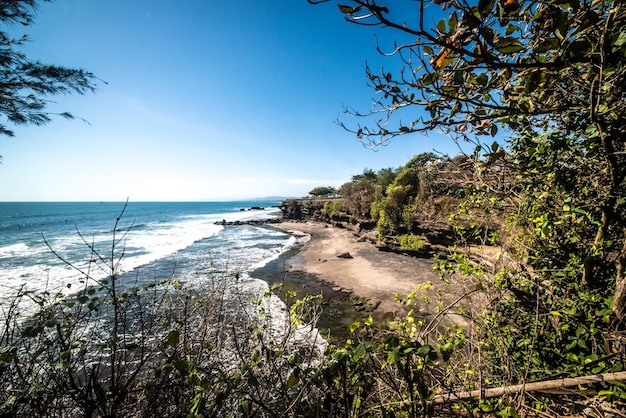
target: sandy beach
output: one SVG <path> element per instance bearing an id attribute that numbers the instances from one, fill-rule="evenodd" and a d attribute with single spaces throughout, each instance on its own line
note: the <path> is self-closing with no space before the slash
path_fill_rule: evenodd
<path id="1" fill-rule="evenodd" d="M 328 283 L 326 289 L 308 289 L 312 293 L 322 290 L 325 299 L 341 294 L 351 295 L 353 301 L 359 298 L 364 302 L 362 311 L 370 311 L 378 317 L 390 317 L 403 313 L 403 306 L 395 300 L 396 293 L 404 296 L 413 291 L 418 284 L 432 281 L 436 288 L 439 281 L 437 272 L 433 271 L 432 260 L 412 257 L 397 253 L 381 251 L 373 243 L 361 241 L 352 231 L 313 221 L 301 222 L 286 221 L 272 226 L 293 233 L 301 232 L 312 236 L 296 255 L 286 260 L 285 270 L 291 274 L 293 280 L 294 273 L 303 272 Z M 303 286 L 311 285 L 301 280 Z"/>

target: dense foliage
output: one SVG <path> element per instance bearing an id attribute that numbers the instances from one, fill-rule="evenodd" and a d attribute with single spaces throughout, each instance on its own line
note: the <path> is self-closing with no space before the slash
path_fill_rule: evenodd
<path id="1" fill-rule="evenodd" d="M 478 323 L 485 369 L 491 382 L 524 382 L 558 376 L 620 371 L 624 362 L 624 320 L 626 316 L 626 109 L 626 5 L 621 1 L 508 1 L 482 0 L 474 2 L 451 0 L 385 3 L 367 0 L 354 0 L 338 6 L 348 22 L 358 25 L 378 26 L 397 31 L 396 43 L 376 46 L 389 57 L 390 70 L 366 68 L 366 74 L 375 93 L 373 109 L 366 113 L 346 111 L 364 121 L 355 128 L 342 121 L 342 126 L 373 147 L 397 136 L 430 131 L 445 131 L 453 140 L 474 142 L 477 150 L 465 160 L 447 161 L 431 169 L 407 164 L 382 192 L 372 194 L 372 215 L 378 222 L 379 239 L 401 241 L 406 234 L 420 234 L 446 217 L 456 245 L 451 252 L 440 254 L 436 266 L 444 277 L 457 275 L 474 281 L 491 301 Z M 497 257 L 487 260 L 476 256 L 476 245 L 498 245 Z M 606 396 L 625 396 L 617 389 L 604 390 Z M 351 187 L 343 186 L 347 201 L 352 201 Z"/>
<path id="2" fill-rule="evenodd" d="M 313 189 L 309 192 L 309 195 L 316 197 L 328 197 L 334 195 L 336 192 L 335 188 L 334 188 L 330 186 L 320 186 Z"/>
<path id="3" fill-rule="evenodd" d="M 622 319 L 626 307 L 626 10 L 622 1 L 479 1 L 470 3 L 455 0 L 382 5 L 370 0 L 353 0 L 350 5 L 339 5 L 347 20 L 358 25 L 378 25 L 396 30 L 399 38 L 411 41 L 395 43 L 390 55 L 398 59 L 390 65 L 401 69 L 395 73 L 382 70 L 379 74 L 367 67 L 367 75 L 377 95 L 373 110 L 368 115 L 358 114 L 370 122 L 353 131 L 371 145 L 383 143 L 398 135 L 442 129 L 457 140 L 474 141 L 485 153 L 489 164 L 510 154 L 506 161 L 516 170 L 529 212 L 523 215 L 530 220 L 544 219 L 543 232 L 533 243 L 531 255 L 535 260 L 544 260 L 546 252 L 553 252 L 552 258 L 561 260 L 549 268 L 578 270 L 578 283 L 599 287 L 608 276 L 615 287 L 613 310 Z M 567 249 L 562 246 L 555 258 L 551 245 L 564 243 L 557 232 L 565 233 L 564 212 L 584 211 L 584 216 L 569 217 L 574 230 Z M 497 135 L 503 147 L 485 147 L 481 137 Z M 391 229 L 403 215 L 396 208 L 388 208 Z M 406 186 L 400 185 L 391 191 L 395 200 L 406 199 Z"/>

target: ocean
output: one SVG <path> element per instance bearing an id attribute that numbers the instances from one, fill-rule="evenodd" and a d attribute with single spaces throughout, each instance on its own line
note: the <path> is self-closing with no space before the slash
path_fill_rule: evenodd
<path id="1" fill-rule="evenodd" d="M 47 374 L 60 367 L 90 381 L 95 375 L 106 388 L 109 370 L 115 370 L 118 381 L 152 379 L 154 370 L 162 370 L 160 361 L 175 352 L 206 368 L 235 376 L 256 352 L 277 353 L 265 370 L 272 385 L 276 381 L 289 382 L 294 360 L 303 369 L 322 364 L 328 344 L 314 323 L 294 322 L 283 300 L 269 290 L 270 277 L 282 262 L 281 257 L 309 237 L 284 232 L 268 224 L 248 222 L 282 217 L 276 202 L 238 201 L 232 202 L 179 203 L 130 202 L 126 203 L 0 203 L 0 352 L 5 353 L 20 352 L 20 362 L 10 362 L 17 369 L 37 358 L 37 373 Z M 21 377 L 5 382 L 4 388 L 21 382 Z"/>
<path id="2" fill-rule="evenodd" d="M 276 218 L 281 216 L 277 206 L 281 202 L 237 201 L 233 202 L 127 202 L 50 203 L 38 202 L 26 203 L 0 202 L 0 306 L 7 306 L 18 289 L 36 294 L 42 292 L 70 294 L 83 284 L 84 272 L 88 272 L 96 280 L 106 278 L 111 272 L 101 268 L 102 263 L 93 263 L 94 258 L 101 257 L 107 262 L 111 259 L 113 240 L 116 239 L 114 259 L 118 269 L 118 284 L 142 287 L 163 280 L 173 278 L 185 285 L 201 287 L 204 280 L 212 280 L 217 275 L 245 279 L 252 286 L 259 286 L 263 278 L 251 277 L 251 273 L 279 257 L 295 244 L 296 238 L 271 226 L 242 224 L 237 226 L 221 225 L 221 221 L 232 222 Z"/>

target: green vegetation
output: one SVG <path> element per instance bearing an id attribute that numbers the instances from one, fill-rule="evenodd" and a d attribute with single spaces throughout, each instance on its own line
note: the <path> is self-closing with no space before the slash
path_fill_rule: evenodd
<path id="1" fill-rule="evenodd" d="M 293 304 L 290 313 L 268 312 L 267 307 L 277 287 L 260 296 L 254 291 L 247 293 L 229 273 L 214 273 L 208 277 L 207 286 L 195 291 L 181 284 L 172 276 L 144 288 L 121 286 L 117 268 L 125 253 L 121 241 L 131 228 L 120 227 L 121 214 L 113 230 L 110 255 L 101 254 L 85 242 L 92 255 L 91 270 L 80 270 L 82 285 L 70 295 L 54 294 L 34 295 L 25 289 L 18 293 L 10 306 L 2 306 L 3 319 L 0 328 L 0 417 L 50 416 L 154 417 L 169 416 L 266 416 L 305 415 L 316 407 L 310 404 L 315 398 L 307 398 L 308 388 L 324 355 L 318 336 L 308 324 L 315 324 L 319 309 L 318 298 L 306 298 Z M 98 279 L 91 275 L 98 271 L 109 272 L 106 278 Z M 224 271 L 223 265 L 215 265 L 216 271 Z"/>
<path id="2" fill-rule="evenodd" d="M 624 333 L 626 314 L 626 100 L 626 9 L 622 1 L 482 1 L 468 3 L 452 0 L 381 6 L 368 0 L 347 2 L 338 9 L 355 25 L 380 25 L 396 31 L 398 42 L 378 50 L 389 53 L 392 71 L 367 69 L 367 75 L 376 94 L 371 113 L 346 112 L 362 118 L 357 129 L 341 124 L 372 148 L 401 135 L 439 130 L 448 133 L 454 140 L 474 143 L 475 154 L 441 161 L 434 167 L 432 156 L 422 154 L 397 171 L 392 183 L 368 189 L 372 218 L 377 221 L 379 240 L 389 244 L 407 234 L 425 235 L 425 247 L 439 248 L 436 266 L 445 282 L 473 283 L 489 302 L 481 315 L 472 318 L 476 340 L 471 345 L 480 348 L 482 384 L 503 385 L 567 376 L 623 371 Z M 481 402 L 481 411 L 508 416 L 519 412 L 524 398 L 512 404 L 503 399 Z M 596 387 L 597 394 L 609 400 L 626 397 L 621 383 Z M 555 412 L 551 397 L 538 397 L 532 403 L 534 410 Z M 354 211 L 353 186 L 341 187 L 346 211 Z M 433 13 L 434 4 L 440 4 L 445 14 Z M 406 20 L 406 13 L 412 11 L 418 17 Z"/>
<path id="3" fill-rule="evenodd" d="M 352 339 L 329 348 L 319 363 L 312 362 L 314 349 L 270 337 L 262 300 L 255 301 L 262 319 L 252 322 L 245 312 L 224 312 L 219 298 L 227 289 L 212 289 L 217 298 L 191 294 L 171 279 L 150 289 L 116 289 L 115 261 L 93 255 L 111 274 L 98 282 L 85 275 L 85 287 L 72 296 L 18 294 L 14 305 L 3 309 L 0 412 L 8 416 L 57 415 L 264 416 L 372 416 L 405 417 L 454 415 L 503 417 L 624 414 L 626 402 L 624 362 L 626 334 L 626 99 L 626 9 L 622 1 L 481 1 L 468 3 L 455 0 L 411 3 L 418 19 L 393 21 L 389 16 L 402 15 L 368 0 L 353 0 L 339 9 L 354 24 L 381 24 L 397 31 L 409 43 L 392 46 L 403 70 L 399 73 L 366 71 L 378 98 L 367 122 L 353 132 L 372 147 L 408 133 L 444 130 L 456 140 L 472 141 L 476 152 L 451 159 L 429 153 L 416 156 L 400 169 L 365 170 L 339 189 L 341 197 L 318 205 L 324 218 L 358 227 L 377 224 L 380 243 L 436 253 L 433 267 L 440 273 L 441 283 L 427 283 L 397 300 L 405 312 L 388 323 L 376 323 L 371 316 L 351 325 Z M 289 336 L 316 319 L 316 298 L 293 303 Z M 19 305 L 32 297 L 37 308 L 27 321 L 18 321 Z M 293 214 L 315 209 L 312 202 L 287 204 Z M 160 308 L 148 311 L 144 292 L 151 291 Z M 443 5 L 446 14 L 432 26 L 434 4 Z M 334 188 L 315 188 L 310 195 L 323 197 L 335 193 Z M 105 327 L 86 327 L 106 314 Z M 532 392 L 530 383 L 542 382 L 542 392 Z M 572 392 L 549 391 L 573 384 Z"/>
<path id="4" fill-rule="evenodd" d="M 423 247 L 423 240 L 418 236 L 405 234 L 398 237 L 401 249 L 406 250 L 412 251 L 416 251 Z"/>
<path id="5" fill-rule="evenodd" d="M 308 194 L 314 197 L 323 197 L 327 198 L 332 196 L 336 193 L 336 189 L 330 186 L 322 186 L 312 189 Z"/>
<path id="6" fill-rule="evenodd" d="M 328 220 L 332 220 L 335 216 L 335 215 L 337 208 L 337 202 L 326 201 L 325 200 L 323 208 L 320 210 L 321 216 Z"/>
<path id="7" fill-rule="evenodd" d="M 482 154 L 487 165 L 504 165 L 511 168 L 518 184 L 519 223 L 535 232 L 527 256 L 535 260 L 534 271 L 576 271 L 578 285 L 604 289 L 607 278 L 614 289 L 612 308 L 620 320 L 626 315 L 626 199 L 624 195 L 626 172 L 624 136 L 626 132 L 624 89 L 626 82 L 626 10 L 622 1 L 599 0 L 591 2 L 490 0 L 468 3 L 451 0 L 438 1 L 447 14 L 431 27 L 427 22 L 435 19 L 421 2 L 414 8 L 419 17 L 408 24 L 397 11 L 406 11 L 398 5 L 394 11 L 369 1 L 358 0 L 339 7 L 348 20 L 358 25 L 382 25 L 397 31 L 399 37 L 408 36 L 412 41 L 393 45 L 392 55 L 399 59 L 401 71 L 396 74 L 382 70 L 378 74 L 367 68 L 367 75 L 377 95 L 373 110 L 365 118 L 368 123 L 353 132 L 367 144 L 376 145 L 409 133 L 443 130 L 455 139 L 475 142 L 477 154 Z M 393 205 L 382 208 L 381 221 L 395 232 L 401 219 L 407 224 L 406 215 Z M 394 202 L 411 198 L 403 184 L 392 189 Z M 496 135 L 504 129 L 507 134 L 500 143 L 486 144 L 482 138 Z M 492 197 L 505 200 L 507 195 Z"/>

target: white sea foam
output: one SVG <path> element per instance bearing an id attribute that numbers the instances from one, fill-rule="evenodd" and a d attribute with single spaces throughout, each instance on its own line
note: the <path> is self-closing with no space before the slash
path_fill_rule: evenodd
<path id="1" fill-rule="evenodd" d="M 303 244 L 307 242 L 311 239 L 311 235 L 307 233 L 301 231 L 291 230 L 286 231 L 291 234 L 296 240 L 297 244 Z"/>
<path id="2" fill-rule="evenodd" d="M 30 250 L 27 244 L 19 243 L 11 245 L 0 247 L 0 259 L 5 257 L 9 257 L 22 256 L 28 254 Z"/>
<path id="3" fill-rule="evenodd" d="M 62 236 L 46 237 L 52 249 L 67 262 L 72 264 L 73 268 L 55 256 L 41 239 L 37 245 L 29 246 L 23 243 L 18 243 L 0 248 L 0 286 L 8 288 L 7 292 L 0 292 L 0 303 L 4 295 L 23 286 L 34 292 L 58 292 L 71 293 L 84 284 L 85 273 L 97 281 L 111 275 L 110 266 L 89 261 L 101 256 L 106 260 L 110 259 L 111 247 L 113 240 L 112 231 L 80 231 L 82 237 L 74 230 Z M 130 271 L 160 259 L 169 257 L 203 239 L 218 235 L 224 227 L 215 223 L 224 220 L 228 222 L 271 217 L 275 210 L 242 211 L 219 214 L 190 215 L 176 221 L 148 224 L 131 228 L 125 235 L 123 229 L 117 232 L 116 239 L 124 238 L 117 245 L 116 257 L 123 256 L 118 267 L 121 271 Z M 2 258 L 15 257 L 24 257 L 26 261 L 21 265 L 14 263 L 2 263 Z M 99 254 L 93 254 L 90 245 Z"/>
<path id="4" fill-rule="evenodd" d="M 276 260 L 283 254 L 297 243 L 296 237 L 290 236 L 284 244 L 279 248 L 274 250 L 272 254 L 270 254 L 265 258 L 255 263 L 251 266 L 251 270 L 253 270 L 264 267 L 272 261 Z"/>
<path id="5" fill-rule="evenodd" d="M 275 294 L 267 294 L 269 287 L 267 282 L 244 275 L 233 286 L 229 286 L 226 296 L 234 310 L 243 307 L 251 321 L 260 321 L 265 323 L 265 340 L 277 347 L 281 346 L 294 348 L 301 347 L 310 351 L 306 359 L 302 359 L 301 367 L 317 366 L 323 359 L 328 343 L 320 334 L 318 329 L 309 324 L 294 326 L 291 321 L 289 311 L 283 301 Z M 258 303 L 251 303 L 250 300 L 258 300 Z"/>
<path id="6" fill-rule="evenodd" d="M 250 277 L 248 272 L 264 266 L 279 257 L 293 246 L 308 241 L 310 235 L 293 232 L 287 236 L 282 231 L 243 226 L 224 231 L 225 227 L 216 223 L 270 218 L 275 214 L 275 208 L 258 211 L 243 211 L 224 214 L 191 215 L 175 221 L 143 224 L 130 229 L 126 235 L 118 233 L 116 239 L 124 238 L 118 244 L 117 258 L 124 251 L 120 266 L 123 271 L 130 271 L 168 257 L 184 257 L 180 252 L 205 239 L 214 237 L 219 243 L 223 242 L 228 248 L 220 249 L 218 264 L 225 263 L 225 268 L 216 267 L 222 272 L 229 273 L 228 262 L 240 269 L 237 281 L 227 274 L 217 279 L 227 283 L 229 309 L 245 309 L 250 319 L 269 321 L 266 330 L 268 340 L 278 344 L 286 344 L 293 347 L 308 347 L 312 353 L 308 359 L 310 365 L 322 359 L 328 343 L 320 336 L 318 330 L 310 326 L 293 327 L 290 322 L 288 309 L 277 295 L 265 295 L 269 288 L 265 281 Z M 73 293 L 86 284 L 81 282 L 85 271 L 98 280 L 107 277 L 112 271 L 96 267 L 103 264 L 89 262 L 93 255 L 86 244 L 91 245 L 105 258 L 110 257 L 112 238 L 111 231 L 81 231 L 84 235 L 71 234 L 49 238 L 50 246 L 76 268 L 71 268 L 61 261 L 42 243 L 36 245 L 16 244 L 0 248 L 0 264 L 3 257 L 32 257 L 36 262 L 13 265 L 0 269 L 0 285 L 16 289 L 25 284 L 28 290 L 35 293 L 43 291 Z M 213 263 L 193 263 L 211 255 L 202 253 L 198 248 L 211 250 L 210 239 L 187 251 L 184 255 L 198 268 L 213 269 Z M 181 279 L 191 285 L 202 287 L 217 278 L 188 269 L 179 273 Z M 260 299 L 262 304 L 250 303 L 250 299 Z M 3 288 L 0 292 L 0 303 L 4 292 Z"/>

